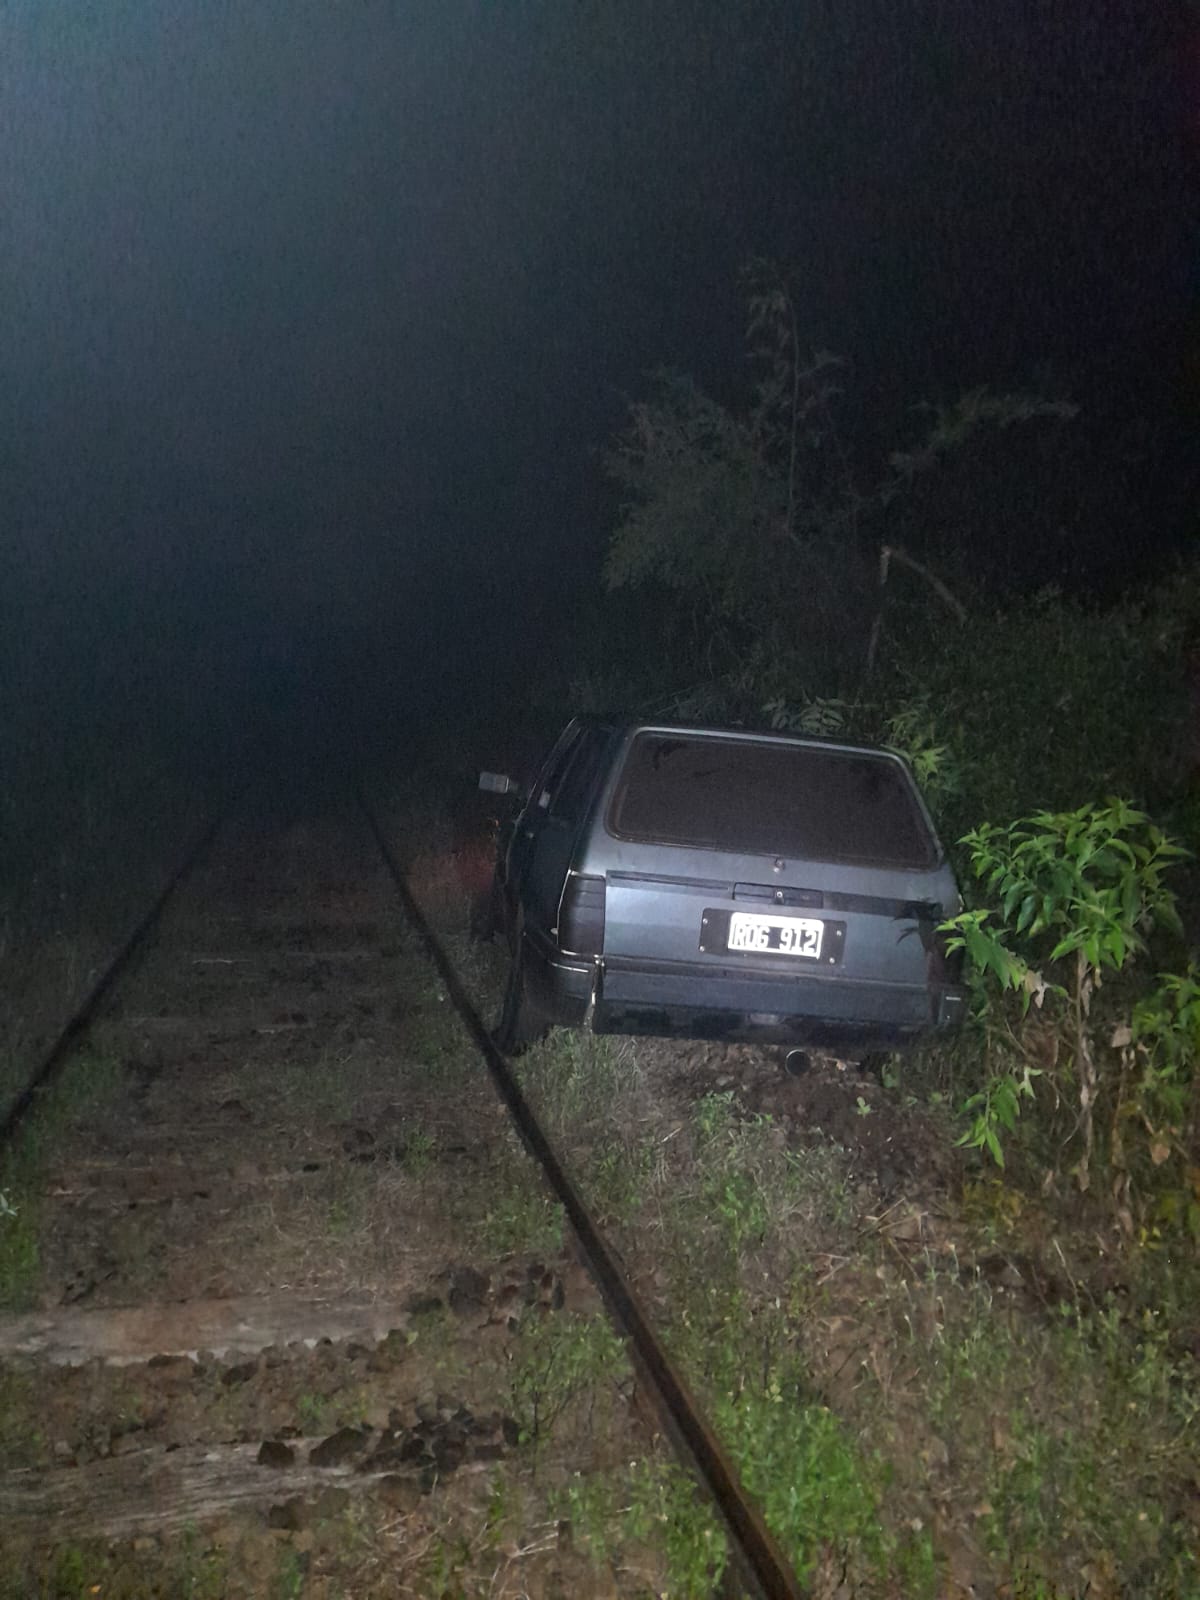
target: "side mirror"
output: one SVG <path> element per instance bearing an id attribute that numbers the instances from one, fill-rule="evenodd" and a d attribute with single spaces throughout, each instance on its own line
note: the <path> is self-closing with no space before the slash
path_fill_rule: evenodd
<path id="1" fill-rule="evenodd" d="M 505 775 L 487 772 L 481 772 L 479 778 L 478 785 L 479 791 L 504 795 L 520 792 L 520 786 L 515 780 Z"/>

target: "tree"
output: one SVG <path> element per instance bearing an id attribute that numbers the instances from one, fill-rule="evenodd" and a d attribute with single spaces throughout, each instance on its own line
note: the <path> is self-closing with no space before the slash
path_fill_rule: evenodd
<path id="1" fill-rule="evenodd" d="M 904 527 L 897 510 L 953 455 L 961 453 L 977 435 L 1046 417 L 1067 418 L 1075 411 L 1063 401 L 977 390 L 935 411 L 925 437 L 912 449 L 894 452 L 872 476 L 857 470 L 838 428 L 836 411 L 845 364 L 828 351 L 803 354 L 794 302 L 777 270 L 758 262 L 748 271 L 747 351 L 754 378 L 747 405 L 740 411 L 719 403 L 682 372 L 659 370 L 651 397 L 631 403 L 628 423 L 608 457 L 608 472 L 624 493 L 620 519 L 610 541 L 603 577 L 608 588 L 653 587 L 672 592 L 690 614 L 695 649 L 708 668 L 720 671 L 748 660 L 791 663 L 814 693 L 850 693 L 874 663 L 893 573 L 901 569 L 915 587 L 923 609 L 964 622 L 967 613 L 956 588 L 897 537 Z"/>

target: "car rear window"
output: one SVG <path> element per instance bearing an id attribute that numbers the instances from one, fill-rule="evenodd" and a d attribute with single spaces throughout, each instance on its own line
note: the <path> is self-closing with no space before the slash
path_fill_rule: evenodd
<path id="1" fill-rule="evenodd" d="M 610 813 L 610 825 L 617 836 L 743 853 L 767 853 L 788 858 L 859 861 L 923 869 L 935 861 L 935 847 L 905 771 L 887 756 L 787 744 L 645 732 L 636 736 L 627 755 Z"/>

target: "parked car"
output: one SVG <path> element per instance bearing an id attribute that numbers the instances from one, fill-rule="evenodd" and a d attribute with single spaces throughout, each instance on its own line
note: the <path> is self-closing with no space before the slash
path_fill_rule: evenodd
<path id="1" fill-rule="evenodd" d="M 554 1025 L 586 1026 L 598 1032 L 757 1040 L 825 1051 L 849 1059 L 900 1048 L 960 1020 L 966 999 L 937 934 L 938 923 L 962 908 L 956 883 L 913 777 L 901 758 L 886 750 L 776 734 L 580 717 L 565 728 L 527 790 L 499 774 L 482 774 L 479 787 L 518 798 L 501 832 L 494 878 L 480 932 L 504 932 L 513 956 L 497 1039 L 503 1049 L 517 1050 Z"/>

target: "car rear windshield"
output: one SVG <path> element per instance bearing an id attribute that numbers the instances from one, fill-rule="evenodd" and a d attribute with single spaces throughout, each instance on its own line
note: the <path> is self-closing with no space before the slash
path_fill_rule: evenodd
<path id="1" fill-rule="evenodd" d="M 790 744 L 646 732 L 636 736 L 627 756 L 610 814 L 611 829 L 619 836 L 741 853 L 765 853 L 788 858 L 859 861 L 908 868 L 926 868 L 935 861 L 935 847 L 905 770 L 887 756 Z"/>

